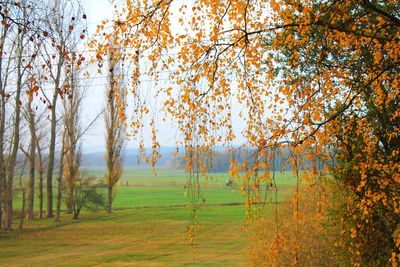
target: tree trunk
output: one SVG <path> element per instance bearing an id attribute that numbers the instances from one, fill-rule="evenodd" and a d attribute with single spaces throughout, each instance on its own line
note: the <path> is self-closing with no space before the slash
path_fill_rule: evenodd
<path id="1" fill-rule="evenodd" d="M 28 205 L 28 209 L 27 218 L 30 220 L 34 219 L 34 200 L 35 194 L 34 189 L 35 171 L 35 166 L 34 168 L 35 162 L 34 163 L 35 160 L 30 159 L 29 181 L 29 186 Z M 34 151 L 33 154 L 35 153 Z"/>
<path id="2" fill-rule="evenodd" d="M 57 182 L 58 187 L 57 190 L 57 195 L 56 210 L 55 221 L 58 221 L 60 217 L 60 213 L 62 196 L 62 182 L 63 172 L 64 152 L 64 147 L 65 137 L 63 134 L 62 143 L 62 147 L 60 155 L 59 166 L 59 172 L 57 180 L 58 184 Z"/>
<path id="3" fill-rule="evenodd" d="M 40 220 L 43 216 L 43 172 L 39 172 L 39 203 L 38 218 L 40 218 Z"/>
<path id="4" fill-rule="evenodd" d="M 3 215 L 3 194 L 2 194 L 4 175 L 3 173 L 0 173 L 0 231 L 2 227 Z"/>
<path id="5" fill-rule="evenodd" d="M 122 169 L 122 163 L 121 151 L 124 144 L 124 127 L 120 122 L 118 114 L 121 111 L 118 107 L 120 103 L 117 99 L 121 100 L 123 104 L 126 99 L 124 85 L 120 88 L 116 87 L 116 83 L 120 84 L 120 81 L 123 85 L 123 80 L 119 80 L 119 73 L 115 73 L 115 69 L 117 69 L 118 61 L 113 60 L 113 53 L 110 53 L 109 63 L 111 70 L 108 78 L 109 86 L 106 97 L 107 103 L 107 107 L 105 119 L 106 127 L 106 153 L 105 157 L 107 169 L 106 182 L 108 187 L 107 208 L 108 212 L 112 213 L 113 188 L 117 183 L 120 178 Z M 121 110 L 125 112 L 125 107 Z M 121 90 L 119 95 L 116 93 Z"/>
<path id="6" fill-rule="evenodd" d="M 23 228 L 25 213 L 25 207 L 26 197 L 25 190 L 22 189 L 22 201 L 20 214 L 19 229 L 22 229 Z"/>
<path id="7" fill-rule="evenodd" d="M 34 218 L 34 201 L 35 193 L 34 189 L 35 183 L 35 163 L 36 145 L 35 130 L 36 132 L 35 125 L 35 117 L 32 109 L 31 107 L 32 99 L 31 97 L 28 104 L 29 126 L 31 137 L 31 141 L 29 155 L 29 166 L 30 164 L 29 173 L 29 185 L 28 206 L 28 212 L 27 216 L 30 221 Z"/>
<path id="8" fill-rule="evenodd" d="M 67 208 L 67 212 L 68 214 L 72 214 L 74 212 L 73 205 L 73 198 L 74 192 L 73 187 L 69 186 L 68 190 L 70 191 L 68 193 L 69 195 L 66 202 Z"/>
<path id="9" fill-rule="evenodd" d="M 50 132 L 51 138 L 50 136 L 49 152 L 48 157 L 47 172 L 46 176 L 47 188 L 47 217 L 53 217 L 53 179 L 52 181 L 53 175 L 54 161 L 55 151 L 56 129 L 56 117 L 55 106 L 54 106 L 56 101 L 53 101 L 53 103 L 51 115 L 51 128 Z"/>
<path id="10" fill-rule="evenodd" d="M 5 120 L 5 106 L 4 93 L 1 77 L 0 75 L 1 96 L 1 104 L 0 125 L 0 230 L 2 229 L 3 221 L 3 212 L 4 196 L 3 192 L 5 189 L 6 173 L 5 169 L 4 148 L 4 142 Z M 1 62 L 0 65 L 1 67 Z"/>
<path id="11" fill-rule="evenodd" d="M 1 154 L 0 167 L 0 230 L 2 229 L 3 221 L 3 212 L 4 196 L 3 192 L 5 188 L 5 178 L 4 161 L 3 154 Z M 2 152 L 0 152 L 0 153 L 4 153 Z"/>
<path id="12" fill-rule="evenodd" d="M 12 197 L 13 193 L 13 183 L 17 154 L 19 146 L 20 130 L 20 123 L 21 115 L 20 117 L 21 109 L 20 102 L 22 82 L 22 74 L 23 70 L 22 65 L 22 36 L 18 36 L 18 49 L 17 60 L 18 58 L 17 67 L 17 82 L 15 96 L 14 125 L 13 130 L 11 152 L 8 162 L 6 178 L 6 189 L 5 202 L 6 200 L 5 229 L 10 230 L 12 229 L 13 201 Z"/>
<path id="13" fill-rule="evenodd" d="M 109 185 L 108 188 L 108 195 L 107 202 L 108 212 L 111 213 L 112 211 L 112 200 L 113 202 L 112 195 L 113 187 Z"/>
<path id="14" fill-rule="evenodd" d="M 56 115 L 56 107 L 60 86 L 61 73 L 64 61 L 64 58 L 62 54 L 59 54 L 59 59 L 57 67 L 57 71 L 56 76 L 54 80 L 54 87 L 52 103 L 51 110 L 51 123 L 49 151 L 48 160 L 46 180 L 47 184 L 47 217 L 53 217 L 53 179 L 52 181 L 53 176 L 54 162 L 55 153 L 56 131 L 56 122 L 57 124 Z"/>
<path id="15" fill-rule="evenodd" d="M 0 108 L 0 231 L 3 224 L 4 195 L 6 176 L 4 150 L 5 121 L 6 113 L 6 107 L 5 109 L 6 102 L 6 98 L 5 91 L 7 75 L 5 73 L 3 77 L 3 62 L 5 53 L 1 53 L 0 58 L 0 100 L 1 107 Z M 3 34 L 0 40 L 0 51 L 4 51 L 5 43 L 7 36 L 8 29 L 4 28 Z M 5 70 L 8 70 L 10 68 L 6 66 L 8 65 L 4 65 Z"/>
<path id="16" fill-rule="evenodd" d="M 43 167 L 43 162 L 41 148 L 36 132 L 35 134 L 36 143 L 37 153 L 37 164 L 39 180 L 39 185 L 38 183 L 39 189 L 39 204 L 38 217 L 41 219 L 43 215 L 43 176 L 44 172 Z"/>

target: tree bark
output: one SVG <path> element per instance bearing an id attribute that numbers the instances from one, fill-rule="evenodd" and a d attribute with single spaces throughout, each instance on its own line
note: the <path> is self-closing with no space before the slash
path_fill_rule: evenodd
<path id="1" fill-rule="evenodd" d="M 57 187 L 58 185 L 57 192 L 56 212 L 55 219 L 55 221 L 58 221 L 60 217 L 60 213 L 62 197 L 62 182 L 63 172 L 64 156 L 65 152 L 64 154 L 65 136 L 63 132 L 62 144 L 62 148 L 60 153 L 59 168 L 59 172 L 57 180 Z"/>
<path id="2" fill-rule="evenodd" d="M 26 193 L 24 187 L 23 188 L 22 177 L 25 170 L 26 160 L 25 158 L 22 168 L 21 166 L 21 168 L 19 178 L 19 183 L 22 194 L 22 200 L 20 213 L 19 228 L 20 229 L 24 228 L 23 227 L 25 215 L 26 199 Z"/>
<path id="3" fill-rule="evenodd" d="M 29 173 L 29 184 L 28 205 L 28 209 L 27 218 L 31 221 L 34 217 L 34 204 L 35 190 L 34 192 L 35 184 L 35 163 L 36 145 L 36 141 L 35 134 L 36 136 L 35 121 L 35 117 L 32 108 L 31 103 L 32 105 L 32 97 L 31 97 L 28 104 L 29 130 L 30 128 L 31 140 L 29 154 L 29 166 L 30 164 Z"/>
<path id="4" fill-rule="evenodd" d="M 39 180 L 38 188 L 39 190 L 39 203 L 38 218 L 42 218 L 43 214 L 43 179 L 44 175 L 43 164 L 42 153 L 38 137 L 37 138 L 37 134 L 35 134 L 36 143 L 37 153 L 37 165 Z"/>
<path id="5" fill-rule="evenodd" d="M 20 214 L 19 229 L 23 229 L 24 220 L 25 214 L 25 206 L 26 198 L 26 194 L 24 188 L 23 190 L 21 185 L 22 195 L 22 201 Z"/>
<path id="6" fill-rule="evenodd" d="M 11 148 L 11 153 L 9 158 L 7 167 L 6 172 L 6 186 L 5 203 L 6 201 L 5 228 L 7 230 L 12 230 L 12 223 L 13 201 L 12 197 L 13 193 L 13 183 L 15 167 L 17 155 L 19 144 L 20 135 L 21 105 L 20 96 L 21 98 L 22 77 L 23 71 L 22 62 L 23 44 L 22 46 L 23 33 L 18 36 L 17 67 L 17 82 L 15 96 L 14 124 L 12 137 L 13 137 Z"/>
<path id="7" fill-rule="evenodd" d="M 117 69 L 121 71 L 118 65 L 118 61 L 113 60 L 113 53 L 111 53 L 109 60 L 110 69 L 111 69 L 108 79 L 109 85 L 108 91 L 106 97 L 107 103 L 107 107 L 105 119 L 106 127 L 106 154 L 105 156 L 107 169 L 106 182 L 108 187 L 107 208 L 108 212 L 112 213 L 112 191 L 114 186 L 120 178 L 122 170 L 122 161 L 121 152 L 125 139 L 123 127 L 124 127 L 120 122 L 118 114 L 121 110 L 118 109 L 119 102 L 117 98 L 123 103 L 126 97 L 125 91 L 124 79 L 118 76 L 122 73 L 115 73 Z M 120 85 L 117 89 L 116 84 Z M 117 96 L 117 92 L 120 92 Z"/>
<path id="8" fill-rule="evenodd" d="M 3 206 L 4 202 L 3 196 L 4 198 L 3 192 L 5 188 L 5 181 L 6 177 L 4 151 L 4 145 L 5 123 L 5 117 L 6 113 L 5 104 L 5 84 L 3 74 L 3 52 L 0 56 L 0 88 L 1 92 L 0 97 L 0 105 L 1 103 L 0 110 L 0 231 L 3 224 Z M 6 29 L 1 38 L 0 47 L 0 51 L 4 51 L 5 40 L 7 35 L 7 29 Z"/>
<path id="9" fill-rule="evenodd" d="M 113 186 L 108 185 L 110 186 L 108 186 L 108 191 L 107 206 L 108 208 L 107 209 L 110 214 L 112 211 L 112 200 L 113 202 L 112 196 Z"/>
<path id="10" fill-rule="evenodd" d="M 50 137 L 49 152 L 48 157 L 47 172 L 46 176 L 47 190 L 47 217 L 53 217 L 53 182 L 52 180 L 53 176 L 54 160 L 55 152 L 56 130 L 56 116 L 55 107 L 56 101 L 53 100 L 53 103 L 51 115 L 51 124 Z M 54 100 L 57 97 L 53 97 Z"/>
<path id="11" fill-rule="evenodd" d="M 56 73 L 53 96 L 51 105 L 51 120 L 50 139 L 48 159 L 46 180 L 47 184 L 47 217 L 53 217 L 53 178 L 54 160 L 55 154 L 56 132 L 56 106 L 59 92 L 60 88 L 60 84 L 61 72 L 64 60 L 62 54 L 59 54 L 59 61 L 57 67 L 57 73 Z"/>

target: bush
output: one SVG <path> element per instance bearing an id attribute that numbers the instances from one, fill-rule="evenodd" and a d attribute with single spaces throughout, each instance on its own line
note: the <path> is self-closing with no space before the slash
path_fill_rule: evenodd
<path id="1" fill-rule="evenodd" d="M 105 208 L 105 197 L 98 191 L 98 187 L 94 184 L 92 178 L 88 178 L 84 179 L 82 178 L 77 181 L 72 200 L 73 202 L 73 218 L 77 220 L 82 209 L 83 208 L 92 209 Z"/>

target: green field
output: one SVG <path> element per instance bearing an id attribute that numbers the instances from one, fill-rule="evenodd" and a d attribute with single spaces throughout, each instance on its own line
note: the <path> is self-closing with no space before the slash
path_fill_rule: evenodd
<path id="1" fill-rule="evenodd" d="M 189 203 L 184 195 L 186 179 L 186 175 L 183 171 L 167 170 L 157 170 L 157 176 L 152 176 L 151 172 L 142 170 L 126 170 L 117 188 L 117 193 L 114 203 L 114 211 L 111 215 L 102 210 L 94 211 L 84 211 L 78 220 L 72 220 L 71 215 L 63 212 L 60 223 L 49 219 L 26 221 L 25 229 L 1 234 L 0 251 L 1 266 L 24 266 L 28 264 L 34 266 L 54 265 L 61 266 L 84 266 L 93 265 L 116 266 L 124 265 L 143 266 L 242 266 L 247 264 L 247 238 L 242 228 L 245 224 L 245 207 L 241 205 L 224 206 L 228 204 L 243 202 L 242 192 L 225 186 L 227 174 L 214 174 L 208 181 L 208 187 L 201 189 L 201 194 L 206 200 L 206 204 L 198 209 L 196 241 L 193 255 L 185 228 L 191 221 L 190 208 L 184 206 Z M 277 180 L 280 192 L 279 199 L 285 198 L 294 181 L 287 172 L 279 175 Z M 87 171 L 88 175 L 103 177 L 101 171 Z M 19 208 L 20 202 L 17 195 L 14 207 Z"/>

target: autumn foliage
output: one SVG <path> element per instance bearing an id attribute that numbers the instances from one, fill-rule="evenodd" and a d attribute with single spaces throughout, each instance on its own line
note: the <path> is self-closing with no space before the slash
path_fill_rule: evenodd
<path id="1" fill-rule="evenodd" d="M 399 261 L 400 233 L 400 141 L 399 82 L 400 30 L 399 3 L 395 1 L 363 0 L 315 1 L 194 1 L 186 4 L 174 0 L 136 1 L 126 0 L 124 7 L 117 7 L 112 33 L 104 32 L 105 42 L 99 41 L 93 43 L 98 52 L 98 60 L 108 53 L 112 47 L 129 47 L 131 52 L 127 52 L 120 58 L 135 63 L 132 79 L 132 92 L 135 98 L 140 97 L 140 81 L 142 75 L 147 75 L 156 81 L 168 77 L 170 85 L 160 85 L 154 89 L 163 96 L 164 108 L 176 122 L 183 138 L 179 142 L 186 147 L 187 170 L 191 171 L 199 147 L 204 150 L 219 144 L 230 144 L 236 139 L 231 121 L 240 120 L 245 123 L 244 137 L 248 147 L 256 150 L 245 166 L 232 166 L 231 175 L 236 176 L 241 169 L 246 187 L 252 187 L 247 204 L 263 202 L 258 189 L 260 184 L 273 182 L 272 172 L 277 149 L 285 149 L 289 152 L 287 160 L 299 183 L 320 184 L 320 173 L 331 170 L 344 195 L 342 213 L 336 218 L 344 226 L 339 244 L 351 255 L 349 261 L 355 265 L 366 263 L 395 265 Z M 300 221 L 299 201 L 302 190 L 296 190 L 294 215 Z M 236 104 L 242 108 L 238 118 L 234 116 L 233 109 Z M 153 110 L 141 107 L 137 112 L 139 116 Z M 139 123 L 132 123 L 135 132 L 144 125 Z M 98 28 L 100 33 L 105 29 L 106 22 Z M 141 64 L 148 61 L 152 64 Z"/>

